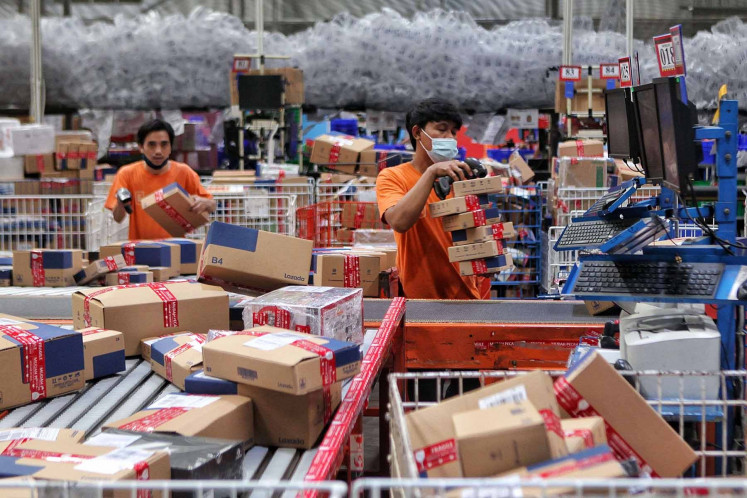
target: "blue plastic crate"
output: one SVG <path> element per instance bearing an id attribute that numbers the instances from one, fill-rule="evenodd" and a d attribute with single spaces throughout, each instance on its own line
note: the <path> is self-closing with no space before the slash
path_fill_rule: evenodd
<path id="1" fill-rule="evenodd" d="M 358 136 L 358 121 L 355 119 L 333 119 L 330 123 L 330 130 L 333 132 L 338 132 L 353 136 Z"/>

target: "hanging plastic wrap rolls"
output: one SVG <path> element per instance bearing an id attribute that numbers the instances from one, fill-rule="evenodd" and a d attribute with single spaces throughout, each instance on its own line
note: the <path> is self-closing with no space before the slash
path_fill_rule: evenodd
<path id="1" fill-rule="evenodd" d="M 467 13 L 436 10 L 406 18 L 392 10 L 386 9 L 358 19 L 346 13 L 290 36 L 267 32 L 264 37 L 264 53 L 290 55 L 290 60 L 267 60 L 270 67 L 290 64 L 304 70 L 306 102 L 319 107 L 364 106 L 368 108 L 400 111 L 423 97 L 437 95 L 454 100 L 463 107 L 484 113 L 511 106 L 546 107 L 553 104 L 556 74 L 546 71 L 561 62 L 562 32 L 560 25 L 536 18 L 508 23 L 488 30 L 476 24 Z M 86 24 L 78 18 L 47 17 L 42 20 L 43 60 L 48 104 L 101 109 L 211 107 L 228 106 L 228 73 L 234 53 L 256 53 L 256 35 L 236 17 L 199 7 L 188 16 L 177 15 L 161 16 L 153 11 L 134 18 L 115 17 L 112 23 Z M 747 66 L 742 48 L 747 41 L 747 26 L 733 17 L 685 41 L 689 96 L 699 106 L 715 106 L 715 91 L 721 83 L 728 83 L 731 96 L 747 108 Z M 0 20 L 0 60 L 5 77 L 0 80 L 0 106 L 28 104 L 30 21 L 19 15 Z M 573 63 L 590 64 L 615 61 L 627 50 L 623 33 L 595 32 L 589 18 L 574 19 Z M 642 82 L 658 75 L 652 42 L 635 41 L 634 49 L 640 52 Z"/>

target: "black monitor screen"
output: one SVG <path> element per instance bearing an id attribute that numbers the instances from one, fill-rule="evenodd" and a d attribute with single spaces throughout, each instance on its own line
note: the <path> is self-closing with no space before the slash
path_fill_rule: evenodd
<path id="1" fill-rule="evenodd" d="M 238 75 L 239 108 L 243 109 L 256 110 L 278 109 L 282 107 L 283 79 L 281 75 Z"/>
<path id="2" fill-rule="evenodd" d="M 647 178 L 663 178 L 663 169 L 660 132 L 655 90 L 652 85 L 637 88 L 634 94 L 634 96 L 638 113 L 642 143 L 642 151 L 644 156 L 644 164 Z"/>
<path id="3" fill-rule="evenodd" d="M 664 173 L 664 177 L 666 181 L 678 187 L 680 186 L 680 180 L 678 170 L 677 152 L 675 130 L 675 122 L 672 104 L 673 104 L 673 97 L 670 92 L 671 87 L 666 84 L 657 84 L 655 86 L 661 138 L 661 143 Z"/>
<path id="4" fill-rule="evenodd" d="M 605 97 L 606 101 L 608 148 L 608 155 L 614 158 L 627 159 L 634 156 L 631 152 L 630 141 L 628 115 L 628 106 L 626 92 L 623 88 L 606 92 Z"/>

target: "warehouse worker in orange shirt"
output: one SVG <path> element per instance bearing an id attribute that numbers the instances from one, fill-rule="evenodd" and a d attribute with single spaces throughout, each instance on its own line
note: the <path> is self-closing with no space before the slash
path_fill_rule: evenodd
<path id="1" fill-rule="evenodd" d="M 109 192 L 105 207 L 113 212 L 114 221 L 120 223 L 127 214 L 125 204 L 117 198 L 116 192 L 121 188 L 126 188 L 132 196 L 129 226 L 129 240 L 141 240 L 167 238 L 171 235 L 140 207 L 140 200 L 150 194 L 175 182 L 182 186 L 192 197 L 193 203 L 191 209 L 194 213 L 213 212 L 216 208 L 216 203 L 202 185 L 196 172 L 190 166 L 169 159 L 175 136 L 174 131 L 170 124 L 162 120 L 156 119 L 141 126 L 137 134 L 138 147 L 143 156 L 143 160 L 122 167 L 118 170 Z"/>
<path id="2" fill-rule="evenodd" d="M 488 299 L 490 290 L 489 280 L 482 277 L 461 277 L 457 264 L 449 262 L 448 249 L 452 244 L 451 233 L 444 232 L 440 219 L 430 217 L 427 205 L 440 200 L 433 190 L 433 184 L 437 177 L 449 176 L 456 181 L 464 180 L 471 172 L 467 164 L 453 159 L 458 154 L 456 136 L 462 125 L 462 118 L 457 108 L 448 102 L 437 98 L 429 98 L 419 103 L 406 114 L 406 125 L 415 153 L 412 162 L 385 169 L 379 174 L 376 184 L 377 202 L 383 221 L 394 229 L 398 251 L 397 265 L 405 297 L 419 299 Z"/>

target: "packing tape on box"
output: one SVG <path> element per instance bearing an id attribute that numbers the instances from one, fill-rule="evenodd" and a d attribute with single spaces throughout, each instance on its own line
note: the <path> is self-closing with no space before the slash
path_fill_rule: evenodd
<path id="1" fill-rule="evenodd" d="M 44 156 L 42 155 L 36 155 L 35 158 L 36 165 L 38 172 L 42 173 L 45 172 L 45 165 Z"/>
<path id="2" fill-rule="evenodd" d="M 45 273 L 43 263 L 43 255 L 41 251 L 37 250 L 32 250 L 30 254 L 30 262 L 32 274 L 32 285 L 35 287 L 43 287 L 45 284 Z"/>
<path id="3" fill-rule="evenodd" d="M 119 269 L 118 265 L 115 260 L 114 257 L 110 256 L 103 259 L 109 271 L 115 271 Z"/>
<path id="4" fill-rule="evenodd" d="M 12 326 L 0 326 L 0 333 L 4 334 L 20 343 L 22 349 L 23 369 L 23 383 L 28 383 L 31 394 L 32 401 L 43 399 L 47 397 L 46 382 L 46 361 L 44 340 L 30 331 Z"/>
<path id="5" fill-rule="evenodd" d="M 191 409 L 190 408 L 182 407 L 170 407 L 158 409 L 144 417 L 120 426 L 118 429 L 139 432 L 152 432 L 160 426 L 182 415 Z"/>
<path id="6" fill-rule="evenodd" d="M 603 418 L 609 447 L 611 448 L 618 461 L 624 461 L 633 458 L 638 462 L 639 467 L 643 473 L 653 477 L 660 477 L 646 462 L 596 410 L 588 401 L 584 399 L 576 389 L 569 383 L 565 377 L 560 377 L 555 381 L 554 386 L 555 395 L 560 406 L 569 414 L 574 418 L 598 416 Z"/>
<path id="7" fill-rule="evenodd" d="M 178 212 L 164 199 L 163 188 L 154 193 L 157 205 L 174 221 L 188 232 L 194 231 L 195 227 Z"/>
<path id="8" fill-rule="evenodd" d="M 256 326 L 268 325 L 290 330 L 291 324 L 291 314 L 289 310 L 276 306 L 266 306 L 257 311 L 252 314 L 253 325 Z"/>
<path id="9" fill-rule="evenodd" d="M 92 329 L 80 332 L 84 336 L 86 336 L 104 332 L 108 332 L 107 331 L 106 329 L 96 328 L 92 328 Z"/>
<path id="10" fill-rule="evenodd" d="M 130 272 L 118 272 L 117 275 L 117 280 L 119 284 L 125 285 L 130 283 Z"/>
<path id="11" fill-rule="evenodd" d="M 356 213 L 354 219 L 354 226 L 356 229 L 361 228 L 365 215 L 366 205 L 359 202 L 356 206 Z"/>
<path id="12" fill-rule="evenodd" d="M 485 211 L 483 210 L 472 211 L 472 213 L 475 227 L 482 226 L 486 225 L 486 218 Z"/>
<path id="13" fill-rule="evenodd" d="M 553 411 L 549 409 L 541 409 L 543 410 L 538 410 L 543 419 L 546 429 L 546 430 L 554 433 L 562 439 L 564 438 L 564 433 L 562 429 L 560 417 Z"/>
<path id="14" fill-rule="evenodd" d="M 25 438 L 11 441 L 9 445 L 0 453 L 0 455 L 17 458 L 25 458 L 60 463 L 82 463 L 95 457 L 91 455 L 81 455 L 43 450 L 39 450 L 22 448 L 17 448 L 20 445 L 34 438 Z"/>
<path id="15" fill-rule="evenodd" d="M 484 259 L 477 259 L 479 260 L 475 260 L 471 261 L 472 270 L 474 274 L 483 274 L 487 273 L 487 265 Z"/>
<path id="16" fill-rule="evenodd" d="M 577 429 L 570 431 L 564 431 L 564 438 L 582 438 L 584 442 L 584 448 L 594 448 L 594 440 L 592 431 L 588 429 Z"/>
<path id="17" fill-rule="evenodd" d="M 353 255 L 344 255 L 343 273 L 344 285 L 345 288 L 357 288 L 361 286 L 360 271 L 360 260 L 359 256 Z"/>
<path id="18" fill-rule="evenodd" d="M 125 259 L 127 265 L 135 265 L 135 252 L 136 242 L 127 242 L 122 247 L 123 251 L 123 255 Z"/>
<path id="19" fill-rule="evenodd" d="M 475 195 L 471 194 L 464 197 L 466 207 L 468 211 L 476 211 L 481 209 L 479 198 Z"/>
<path id="20" fill-rule="evenodd" d="M 164 356 L 164 364 L 166 371 L 166 376 L 169 381 L 173 381 L 173 368 L 172 370 L 173 359 L 183 353 L 191 349 L 194 349 L 207 341 L 204 336 L 193 334 L 192 337 L 194 339 L 187 343 L 185 343 L 174 349 L 168 352 Z"/>
<path id="21" fill-rule="evenodd" d="M 580 157 L 585 157 L 584 145 L 582 140 L 576 140 L 575 143 L 576 143 L 577 155 Z"/>
<path id="22" fill-rule="evenodd" d="M 131 288 L 147 287 L 153 290 L 156 295 L 160 298 L 163 304 L 163 319 L 165 328 L 173 328 L 179 326 L 178 315 L 178 301 L 171 291 L 162 283 L 150 283 L 132 284 L 109 287 L 95 291 L 85 296 L 84 301 L 84 322 L 87 327 L 91 326 L 90 303 L 91 299 L 102 294 L 118 289 Z"/>
<path id="23" fill-rule="evenodd" d="M 341 145 L 340 143 L 336 143 L 331 147 L 329 157 L 329 164 L 336 164 L 339 160 L 340 153 L 341 149 Z"/>

